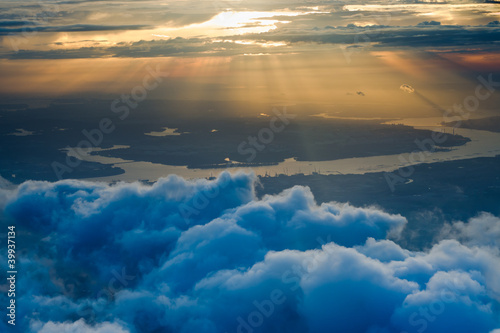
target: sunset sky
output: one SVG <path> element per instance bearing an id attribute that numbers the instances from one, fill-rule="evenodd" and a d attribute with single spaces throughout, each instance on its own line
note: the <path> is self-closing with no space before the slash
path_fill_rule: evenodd
<path id="1" fill-rule="evenodd" d="M 500 7 L 496 4 L 478 3 L 460 1 L 423 3 L 396 1 L 386 2 L 268 1 L 65 1 L 52 3 L 23 1 L 22 7 L 17 1 L 2 1 L 0 21 L 1 46 L 0 51 L 0 93 L 12 97 L 107 97 L 128 91 L 141 82 L 149 67 L 160 68 L 164 79 L 162 85 L 150 93 L 150 98 L 173 99 L 255 100 L 279 104 L 313 103 L 334 108 L 332 112 L 341 116 L 389 117 L 397 114 L 439 116 L 435 105 L 445 108 L 459 102 L 474 90 L 478 73 L 500 72 L 498 58 L 500 27 Z M 482 116 L 491 114 L 497 100 L 493 99 L 481 105 Z M 404 93 L 398 88 L 403 84 L 412 85 L 424 98 Z"/>

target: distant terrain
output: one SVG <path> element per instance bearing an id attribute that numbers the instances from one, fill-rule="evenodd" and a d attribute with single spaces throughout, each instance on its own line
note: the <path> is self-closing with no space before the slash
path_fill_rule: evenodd
<path id="1" fill-rule="evenodd" d="M 471 119 L 462 121 L 457 127 L 465 128 L 470 129 L 483 130 L 495 132 L 500 132 L 500 116 L 496 116 L 494 117 L 490 117 L 478 119 Z M 457 124 L 456 123 L 445 123 L 449 126 L 453 126 Z"/>
<path id="2" fill-rule="evenodd" d="M 294 113 L 294 107 L 285 108 L 258 104 L 242 104 L 227 102 L 145 101 L 136 108 L 130 108 L 126 114 L 113 108 L 113 100 L 58 100 L 44 106 L 29 107 L 25 104 L 0 105 L 0 155 L 0 175 L 12 182 L 19 183 L 27 179 L 42 180 L 58 180 L 52 166 L 56 163 L 61 168 L 71 167 L 71 172 L 65 172 L 63 178 L 88 178 L 117 175 L 125 172 L 121 168 L 108 164 L 92 162 L 69 160 L 63 150 L 81 144 L 86 148 L 91 141 L 91 147 L 108 148 L 118 145 L 126 148 L 98 151 L 93 154 L 135 161 L 144 161 L 170 165 L 185 165 L 191 168 L 217 167 L 231 161 L 256 165 L 276 164 L 288 158 L 296 158 L 300 161 L 321 161 L 355 157 L 365 157 L 410 152 L 416 149 L 415 140 L 423 140 L 430 137 L 430 131 L 399 125 L 382 125 L 383 120 L 363 120 L 327 119 L 311 116 L 315 113 L 312 106 L 308 112 Z M 457 135 L 449 135 L 442 149 L 465 144 L 470 139 Z M 104 119 L 113 130 L 107 133 L 95 134 Z M 161 133 L 166 128 L 170 128 L 170 135 L 162 136 L 147 135 L 152 132 Z M 279 120 L 277 114 L 293 115 L 286 121 Z M 258 147 L 249 141 L 256 137 Z"/>

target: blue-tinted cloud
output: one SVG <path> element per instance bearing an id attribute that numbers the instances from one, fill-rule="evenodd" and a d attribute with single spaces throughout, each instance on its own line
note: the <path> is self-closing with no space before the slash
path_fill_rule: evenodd
<path id="1" fill-rule="evenodd" d="M 44 323 L 39 322 L 35 322 L 31 325 L 31 329 L 41 333 L 64 332 L 94 333 L 125 333 L 128 331 L 118 324 L 106 322 L 91 326 L 85 323 L 83 319 L 73 322 L 56 323 L 52 322 Z"/>
<path id="2" fill-rule="evenodd" d="M 500 259 L 497 228 L 498 217 L 482 215 L 465 223 L 450 225 L 443 230 L 442 240 L 427 251 L 411 251 L 400 247 L 395 241 L 406 224 L 405 217 L 388 214 L 372 207 L 358 208 L 347 204 L 333 203 L 317 205 L 309 188 L 296 186 L 277 195 L 256 198 L 254 193 L 255 177 L 251 175 L 222 173 L 215 181 L 200 180 L 189 181 L 173 176 L 160 180 L 152 186 L 120 183 L 113 185 L 68 180 L 55 183 L 27 182 L 14 189 L 7 183 L 0 192 L 0 205 L 5 223 L 16 223 L 20 253 L 18 259 L 17 327 L 24 332 L 309 332 L 442 332 L 452 328 L 454 332 L 490 332 L 499 328 L 500 284 Z M 7 302 L 6 294 L 2 294 L 0 301 Z M 484 229 L 494 236 L 483 236 Z"/>

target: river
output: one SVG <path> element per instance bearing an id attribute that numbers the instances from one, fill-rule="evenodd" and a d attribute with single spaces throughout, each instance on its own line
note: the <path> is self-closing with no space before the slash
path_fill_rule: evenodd
<path id="1" fill-rule="evenodd" d="M 449 150 L 410 156 L 411 153 L 331 160 L 314 162 L 306 161 L 297 161 L 293 158 L 288 159 L 276 165 L 248 168 L 230 167 L 231 171 L 243 170 L 247 171 L 251 170 L 256 174 L 262 176 L 266 175 L 273 176 L 281 174 L 291 175 L 300 173 L 307 174 L 317 173 L 324 174 L 362 174 L 372 172 L 394 171 L 400 167 L 422 163 L 430 163 L 484 157 L 492 157 L 500 154 L 500 133 L 458 128 L 455 133 L 471 139 L 471 141 L 462 146 L 454 147 Z M 185 166 L 173 166 L 154 163 L 129 161 L 117 158 L 111 158 L 98 155 L 86 155 L 85 160 L 114 165 L 124 169 L 125 173 L 121 175 L 106 177 L 91 178 L 87 180 L 104 181 L 132 181 L 143 180 L 154 181 L 159 178 L 174 174 L 187 178 L 204 178 L 215 176 L 224 170 L 220 168 L 212 169 L 189 169 Z M 417 128 L 452 133 L 453 129 L 449 127 L 441 126 L 442 116 L 433 118 L 417 118 L 392 120 L 386 124 L 403 124 Z M 421 152 L 420 148 L 415 144 L 415 152 Z M 123 145 L 111 148 L 123 148 Z M 101 149 L 93 149 L 97 151 Z"/>

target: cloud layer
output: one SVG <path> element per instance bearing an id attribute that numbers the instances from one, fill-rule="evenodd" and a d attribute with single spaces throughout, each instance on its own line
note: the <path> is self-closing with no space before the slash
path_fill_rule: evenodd
<path id="1" fill-rule="evenodd" d="M 321 44 L 372 49 L 394 49 L 410 47 L 416 49 L 449 52 L 469 52 L 471 44 L 477 50 L 497 53 L 499 32 L 498 16 L 494 5 L 482 3 L 464 3 L 460 0 L 440 3 L 362 1 L 328 3 L 321 1 L 294 2 L 274 1 L 197 1 L 180 1 L 167 4 L 160 1 L 137 2 L 127 1 L 68 1 L 47 5 L 31 1 L 19 8 L 9 3 L 0 4 L 3 13 L 0 17 L 0 58 L 19 59 L 60 59 L 108 57 L 142 58 L 147 57 L 187 57 L 226 56 L 266 53 L 291 53 L 318 50 Z M 429 16 L 436 20 L 423 20 Z"/>
<path id="2" fill-rule="evenodd" d="M 17 327 L 26 332 L 330 332 L 491 332 L 499 328 L 500 284 L 499 218 L 485 214 L 469 221 L 448 226 L 443 231 L 442 240 L 429 250 L 418 252 L 404 249 L 395 243 L 406 222 L 404 217 L 385 213 L 375 208 L 359 208 L 340 203 L 316 204 L 310 189 L 297 186 L 275 196 L 255 197 L 256 180 L 253 175 L 223 173 L 215 180 L 188 181 L 175 176 L 161 179 L 152 186 L 122 183 L 113 185 L 68 180 L 55 183 L 27 182 L 14 189 L 4 187 L 0 192 L 3 219 L 16 225 L 19 254 Z M 6 304 L 6 294 L 2 293 L 2 304 Z M 8 325 L 2 320 L 2 331 Z"/>

